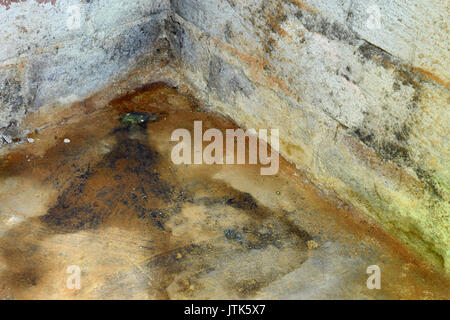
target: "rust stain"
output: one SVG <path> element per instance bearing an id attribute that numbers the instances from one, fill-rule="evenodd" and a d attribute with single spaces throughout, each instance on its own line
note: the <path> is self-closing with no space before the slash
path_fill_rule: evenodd
<path id="1" fill-rule="evenodd" d="M 318 11 L 315 9 L 309 6 L 302 1 L 300 0 L 284 0 L 285 2 L 294 4 L 295 5 L 302 9 L 304 9 L 313 13 L 317 13 Z"/>
<path id="2" fill-rule="evenodd" d="M 444 86 L 445 88 L 450 89 L 450 82 L 442 79 L 436 75 L 431 72 L 419 67 L 412 67 L 413 71 L 417 72 L 422 74 L 428 78 Z"/>
<path id="3" fill-rule="evenodd" d="M 88 113 L 81 112 L 75 117 L 78 121 L 68 121 L 58 126 L 51 126 L 34 135 L 35 143 L 21 146 L 0 160 L 0 206 L 0 266 L 0 298 L 26 299 L 47 298 L 65 299 L 78 298 L 170 299 L 177 298 L 253 298 L 289 273 L 300 268 L 311 256 L 306 242 L 313 240 L 318 243 L 317 251 L 326 243 L 340 242 L 342 257 L 352 257 L 362 274 L 350 280 L 346 288 L 358 288 L 365 285 L 365 272 L 356 256 L 362 257 L 364 263 L 382 263 L 384 282 L 381 297 L 424 298 L 446 297 L 446 279 L 431 270 L 419 259 L 375 225 L 367 221 L 356 211 L 343 207 L 336 200 L 325 197 L 300 176 L 293 177 L 296 169 L 284 159 L 280 159 L 280 174 L 269 178 L 261 177 L 257 166 L 174 166 L 170 160 L 171 144 L 167 142 L 174 128 L 193 129 L 193 120 L 202 120 L 205 128 L 236 128 L 235 124 L 227 119 L 198 111 L 195 99 L 161 83 L 156 83 L 109 102 L 107 107 L 95 108 L 104 98 L 99 95 L 80 103 L 80 107 L 90 105 L 94 108 Z M 120 114 L 130 111 L 152 112 L 159 115 L 158 121 L 135 127 L 123 127 L 118 120 Z M 73 293 L 65 287 L 65 267 L 78 264 L 83 271 L 83 290 Z M 46 193 L 49 200 L 43 212 L 36 211 L 35 203 L 41 204 Z M 7 227 L 12 217 L 21 218 L 16 224 Z M 22 193 L 31 199 L 18 204 Z M 71 138 L 70 145 L 63 142 L 65 137 Z M 34 197 L 41 199 L 37 203 L 30 200 Z"/>
<path id="4" fill-rule="evenodd" d="M 26 2 L 26 0 L 0 0 L 0 5 L 2 5 L 6 7 L 6 9 L 7 11 L 10 7 L 12 3 L 19 3 Z M 53 5 L 57 4 L 56 3 L 56 0 L 35 0 L 37 3 L 42 4 L 50 3 Z"/>
<path id="5" fill-rule="evenodd" d="M 377 62 L 382 64 L 386 68 L 390 68 L 398 72 L 404 72 L 400 70 L 403 69 L 410 70 L 410 72 L 418 74 L 422 79 L 430 80 L 435 82 L 443 86 L 448 89 L 450 88 L 450 82 L 443 79 L 429 71 L 420 67 L 416 67 L 404 64 L 398 64 L 390 62 L 388 59 L 384 59 L 380 57 L 374 56 L 373 55 L 372 59 Z"/>
<path id="6" fill-rule="evenodd" d="M 398 184 L 408 188 L 412 192 L 417 192 L 417 190 L 423 190 L 424 184 L 416 178 L 401 168 L 400 166 L 393 162 L 387 162 L 369 147 L 356 138 L 351 135 L 344 135 L 342 142 L 351 149 L 352 153 L 356 156 L 358 160 L 362 162 L 369 168 L 375 170 L 385 176 L 396 178 Z"/>
<path id="7" fill-rule="evenodd" d="M 269 86 L 269 87 L 275 84 L 285 93 L 290 96 L 296 97 L 295 93 L 290 89 L 288 84 L 284 80 L 279 77 L 274 75 L 266 76 L 264 70 L 264 66 L 271 64 L 268 59 L 264 57 L 259 57 L 244 53 L 235 48 L 234 47 L 214 38 L 211 38 L 210 41 L 215 45 L 235 56 L 239 59 L 241 63 L 245 63 L 250 69 L 250 74 L 255 82 L 265 84 Z"/>

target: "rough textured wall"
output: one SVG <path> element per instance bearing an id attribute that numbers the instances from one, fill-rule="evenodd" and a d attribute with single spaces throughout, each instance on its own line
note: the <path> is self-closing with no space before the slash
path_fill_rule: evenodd
<path id="1" fill-rule="evenodd" d="M 132 87 L 150 79 L 167 79 L 188 87 L 210 108 L 230 116 L 244 128 L 280 128 L 281 150 L 284 156 L 308 172 L 311 179 L 325 188 L 332 189 L 342 198 L 362 210 L 437 266 L 450 270 L 449 235 L 449 191 L 450 187 L 448 121 L 449 88 L 448 55 L 448 6 L 444 1 L 398 0 L 394 1 L 328 0 L 253 0 L 249 1 L 227 0 L 141 0 L 129 2 L 100 0 L 84 1 L 30 1 L 0 1 L 0 18 L 2 22 L 0 64 L 0 143 L 7 143 L 25 133 L 19 122 L 27 114 L 45 106 L 70 104 L 110 85 L 137 67 L 137 59 L 147 55 L 150 70 L 145 76 L 133 74 Z M 178 75 L 153 64 L 151 57 L 162 49 L 177 68 Z M 72 4 L 81 6 L 81 28 L 67 28 L 68 8 Z M 377 7 L 380 13 L 380 22 L 372 19 Z"/>
<path id="2" fill-rule="evenodd" d="M 168 26 L 173 49 L 182 66 L 185 79 L 211 108 L 229 115 L 244 127 L 280 128 L 281 153 L 301 168 L 307 169 L 311 178 L 361 209 L 436 265 L 450 270 L 449 239 L 449 165 L 448 104 L 449 100 L 447 59 L 448 9 L 442 1 L 348 1 L 344 0 L 220 1 L 172 0 L 173 14 Z M 378 4 L 381 18 L 378 26 L 371 20 L 369 5 Z"/>
<path id="3" fill-rule="evenodd" d="M 2 26 L 0 37 L 0 145 L 23 137 L 23 131 L 19 124 L 26 114 L 39 108 L 53 103 L 60 104 L 68 104 L 86 97 L 99 90 L 130 71 L 137 57 L 150 53 L 162 31 L 163 22 L 169 13 L 170 3 L 164 0 L 112 1 L 102 0 L 88 1 L 71 0 L 67 1 L 34 1 L 4 2 L 5 6 L 0 6 L 0 19 Z"/>

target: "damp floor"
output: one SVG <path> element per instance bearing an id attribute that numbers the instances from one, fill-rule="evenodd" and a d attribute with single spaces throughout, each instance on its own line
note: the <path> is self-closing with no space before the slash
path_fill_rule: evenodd
<path id="1" fill-rule="evenodd" d="M 339 201 L 330 193 L 319 190 L 289 163 L 280 158 L 280 171 L 275 176 L 261 176 L 259 165 L 174 165 L 169 157 L 174 143 L 169 141 L 172 131 L 178 128 L 193 130 L 193 120 L 203 120 L 203 128 L 237 128 L 230 120 L 200 110 L 194 100 L 165 85 L 153 85 L 77 117 L 39 130 L 29 136 L 31 140 L 13 147 L 0 157 L 0 299 L 446 299 L 450 298 L 449 281 L 355 210 Z M 143 126 L 124 126 L 119 120 L 121 114 L 132 111 L 151 112 L 157 115 L 158 119 Z M 366 269 L 371 265 L 379 265 L 381 272 L 381 289 L 368 289 Z M 81 289 L 67 288 L 69 266 L 78 266 L 81 271 Z"/>

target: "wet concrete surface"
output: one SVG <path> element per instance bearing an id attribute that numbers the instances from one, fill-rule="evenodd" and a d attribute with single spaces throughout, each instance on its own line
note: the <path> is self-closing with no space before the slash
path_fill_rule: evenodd
<path id="1" fill-rule="evenodd" d="M 339 299 L 428 299 L 450 298 L 449 280 L 434 270 L 363 216 L 330 195 L 317 189 L 293 166 L 281 159 L 279 173 L 274 176 L 260 176 L 259 165 L 174 165 L 169 156 L 175 143 L 170 141 L 172 130 L 179 128 L 193 129 L 194 120 L 203 120 L 203 128 L 236 128 L 235 124 L 220 116 L 202 112 L 191 97 L 178 93 L 175 89 L 158 84 L 113 101 L 103 108 L 89 111 L 86 115 L 60 125 L 50 126 L 29 136 L 35 141 L 20 145 L 1 157 L 0 165 L 0 298 L 7 299 Z M 127 125 L 120 121 L 122 115 L 128 112 L 151 112 L 158 116 L 141 125 Z M 368 290 L 366 268 L 377 264 L 381 270 L 381 290 Z M 67 268 L 73 265 L 79 266 L 81 273 L 81 288 L 77 290 L 67 288 Z"/>

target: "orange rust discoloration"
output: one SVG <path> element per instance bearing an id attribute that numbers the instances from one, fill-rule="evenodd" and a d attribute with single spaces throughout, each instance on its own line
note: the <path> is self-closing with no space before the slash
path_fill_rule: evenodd
<path id="1" fill-rule="evenodd" d="M 282 6 L 278 6 L 275 8 L 276 12 L 274 13 L 270 12 L 266 17 L 266 21 L 269 26 L 271 29 L 282 37 L 287 37 L 291 38 L 290 36 L 285 30 L 281 28 L 280 24 L 283 20 L 283 8 Z"/>
<path id="2" fill-rule="evenodd" d="M 7 10 L 9 9 L 12 3 L 19 3 L 27 1 L 28 0 L 0 0 L 0 5 L 1 5 L 5 6 Z M 53 5 L 54 5 L 56 4 L 56 0 L 36 0 L 34 1 L 40 4 L 43 4 L 50 3 Z"/>
<path id="3" fill-rule="evenodd" d="M 398 184 L 408 188 L 413 193 L 424 189 L 424 184 L 415 177 L 410 174 L 393 162 L 386 162 L 375 152 L 361 142 L 361 141 L 350 135 L 345 135 L 343 138 L 343 143 L 349 147 L 354 155 L 369 168 L 374 170 L 385 176 L 395 178 Z"/>
<path id="4" fill-rule="evenodd" d="M 443 86 L 448 89 L 450 88 L 450 84 L 449 81 L 446 81 L 440 78 L 440 77 L 425 69 L 418 67 L 401 64 L 400 66 L 409 69 L 413 72 L 418 74 L 426 79 L 431 80 Z M 399 72 L 399 66 L 395 64 L 386 59 L 382 59 L 381 57 L 373 56 L 372 59 L 379 63 L 381 63 L 385 68 L 389 68 L 394 70 L 395 71 Z"/>
<path id="5" fill-rule="evenodd" d="M 417 72 L 422 74 L 428 78 L 444 86 L 445 88 L 450 89 L 450 82 L 442 79 L 436 75 L 431 72 L 419 67 L 414 67 L 412 68 L 414 72 Z"/>
<path id="6" fill-rule="evenodd" d="M 232 46 L 214 38 L 211 38 L 212 43 L 217 46 L 235 56 L 242 62 L 246 64 L 250 69 L 249 73 L 255 82 L 264 84 L 270 87 L 275 84 L 285 93 L 290 96 L 295 97 L 295 93 L 290 89 L 288 84 L 282 79 L 274 75 L 267 76 L 265 75 L 264 66 L 270 64 L 269 60 L 263 56 L 259 57 L 256 57 L 242 52 Z"/>
<path id="7" fill-rule="evenodd" d="M 286 2 L 291 3 L 299 7 L 299 8 L 304 9 L 313 13 L 317 13 L 319 12 L 315 9 L 309 6 L 302 1 L 300 0 L 283 0 Z"/>

